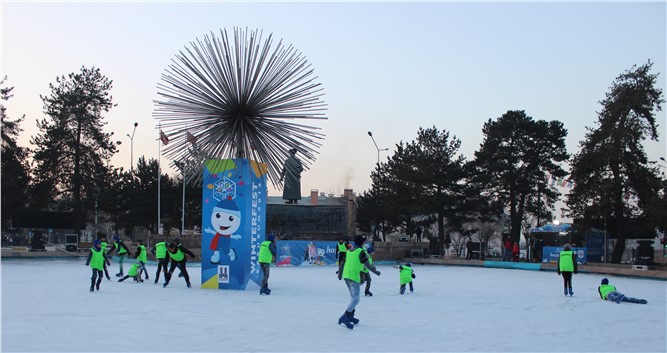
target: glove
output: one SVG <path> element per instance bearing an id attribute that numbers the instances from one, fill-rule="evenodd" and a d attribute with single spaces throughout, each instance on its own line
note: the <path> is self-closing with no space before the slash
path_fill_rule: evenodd
<path id="1" fill-rule="evenodd" d="M 579 272 L 575 270 L 574 273 L 575 274 L 577 274 Z"/>
<path id="2" fill-rule="evenodd" d="M 412 278 L 415 279 L 416 277 L 416 275 L 414 274 L 412 274 Z"/>
<path id="3" fill-rule="evenodd" d="M 380 271 L 376 271 L 375 274 L 378 276 L 380 276 L 381 272 Z"/>

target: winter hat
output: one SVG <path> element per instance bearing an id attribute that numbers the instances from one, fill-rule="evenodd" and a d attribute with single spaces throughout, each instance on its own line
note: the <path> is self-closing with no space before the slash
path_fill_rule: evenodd
<path id="1" fill-rule="evenodd" d="M 275 240 L 275 235 L 271 234 L 268 236 L 268 240 L 272 242 Z"/>
<path id="2" fill-rule="evenodd" d="M 227 210 L 239 212 L 239 209 L 237 203 L 229 199 L 224 199 L 222 200 L 216 204 L 215 208 L 220 208 L 224 210 Z"/>
<path id="3" fill-rule="evenodd" d="M 564 250 L 571 250 L 571 245 L 569 244 L 565 244 L 563 247 Z"/>
<path id="4" fill-rule="evenodd" d="M 117 242 L 120 241 L 120 237 L 118 235 L 114 235 L 113 240 Z"/>
<path id="5" fill-rule="evenodd" d="M 95 247 L 100 246 L 101 244 L 101 240 L 97 239 L 93 241 L 93 243 Z"/>
<path id="6" fill-rule="evenodd" d="M 406 266 L 411 267 L 411 263 L 407 263 Z"/>
<path id="7" fill-rule="evenodd" d="M 607 285 L 609 282 L 607 278 L 603 278 L 601 281 L 602 286 L 603 285 Z"/>
<path id="8" fill-rule="evenodd" d="M 369 246 L 366 251 L 370 254 L 374 252 L 374 248 L 371 246 Z"/>
<path id="9" fill-rule="evenodd" d="M 359 247 L 363 246 L 365 239 L 363 235 L 356 235 L 354 239 L 354 243 Z"/>

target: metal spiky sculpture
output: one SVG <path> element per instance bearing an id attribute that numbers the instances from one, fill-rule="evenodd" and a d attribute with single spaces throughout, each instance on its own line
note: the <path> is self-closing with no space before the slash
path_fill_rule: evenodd
<path id="1" fill-rule="evenodd" d="M 321 145 L 318 141 L 324 138 L 317 127 L 295 123 L 299 119 L 325 119 L 326 105 L 321 99 L 324 94 L 320 83 L 315 82 L 311 66 L 301 54 L 290 45 L 286 47 L 280 40 L 273 50 L 272 34 L 262 42 L 262 32 L 234 28 L 234 43 L 229 40 L 226 30 L 221 28 L 219 38 L 212 32 L 177 54 L 158 85 L 158 94 L 164 99 L 155 101 L 154 115 L 169 138 L 169 143 L 163 154 L 178 164 L 194 165 L 199 172 L 193 173 L 191 178 L 199 179 L 204 159 L 220 159 L 245 158 L 265 163 L 268 168 L 268 176 L 274 185 L 279 187 L 280 172 L 288 150 L 296 147 L 306 165 L 314 163 L 316 151 Z"/>

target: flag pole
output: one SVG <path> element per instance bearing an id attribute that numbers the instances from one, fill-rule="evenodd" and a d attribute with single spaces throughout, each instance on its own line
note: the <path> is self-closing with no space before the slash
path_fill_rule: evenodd
<path id="1" fill-rule="evenodd" d="M 183 166 L 182 172 L 183 182 L 183 186 L 182 205 L 182 220 L 181 235 L 185 234 L 184 233 L 185 213 L 185 201 L 186 183 L 185 170 L 185 166 Z"/>
<path id="2" fill-rule="evenodd" d="M 158 165 L 157 186 L 158 190 L 157 191 L 157 229 L 156 233 L 160 236 L 160 216 L 161 212 L 160 207 L 160 190 L 161 168 L 161 147 L 162 141 L 161 137 L 162 132 L 161 128 L 161 124 L 159 124 L 159 129 L 158 148 Z"/>

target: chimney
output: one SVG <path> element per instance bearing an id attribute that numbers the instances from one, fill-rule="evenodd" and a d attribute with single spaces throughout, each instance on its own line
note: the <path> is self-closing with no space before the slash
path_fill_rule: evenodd
<path id="1" fill-rule="evenodd" d="M 317 205 L 318 203 L 318 190 L 316 189 L 311 189 L 310 194 L 310 204 L 313 205 Z"/>
<path id="2" fill-rule="evenodd" d="M 344 189 L 344 198 L 349 202 L 354 202 L 356 198 L 354 194 L 353 189 Z"/>

